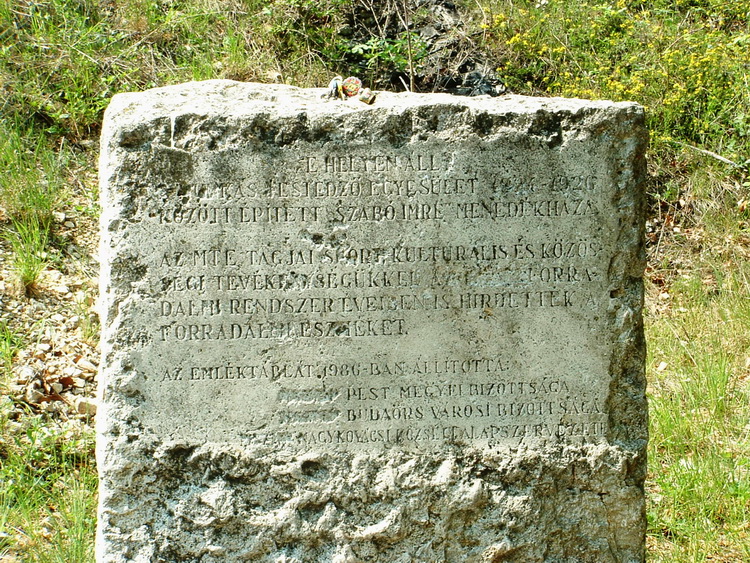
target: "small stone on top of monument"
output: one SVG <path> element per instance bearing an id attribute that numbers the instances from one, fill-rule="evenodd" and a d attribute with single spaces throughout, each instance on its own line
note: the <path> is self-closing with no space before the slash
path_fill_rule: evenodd
<path id="1" fill-rule="evenodd" d="M 326 102 L 324 89 L 208 81 L 115 96 L 106 113 L 101 143 L 102 380 L 98 405 L 98 460 L 101 478 L 97 558 L 99 562 L 195 561 L 480 562 L 635 562 L 644 560 L 644 488 L 647 429 L 642 321 L 645 127 L 641 106 L 601 101 L 379 92 L 376 104 Z"/>

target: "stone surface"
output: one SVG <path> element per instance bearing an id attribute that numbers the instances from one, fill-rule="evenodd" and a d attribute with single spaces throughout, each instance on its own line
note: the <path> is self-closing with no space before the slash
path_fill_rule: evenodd
<path id="1" fill-rule="evenodd" d="M 514 97 L 465 99 L 452 96 L 380 93 L 375 104 L 321 100 L 323 90 L 212 81 L 115 96 L 106 114 L 100 166 L 102 203 L 102 371 L 97 426 L 101 485 L 97 558 L 104 561 L 405 561 L 643 561 L 645 524 L 643 487 L 647 433 L 642 322 L 644 126 L 642 109 L 636 104 Z"/>

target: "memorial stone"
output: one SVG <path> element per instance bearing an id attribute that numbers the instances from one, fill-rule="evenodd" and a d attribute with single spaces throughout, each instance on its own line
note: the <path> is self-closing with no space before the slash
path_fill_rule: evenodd
<path id="1" fill-rule="evenodd" d="M 379 93 L 373 105 L 322 97 L 323 89 L 208 81 L 115 96 L 104 119 L 101 158 L 101 228 L 102 364 L 97 452 L 101 478 L 97 557 L 99 562 L 193 561 L 198 562 L 635 562 L 644 560 L 644 485 L 647 432 L 642 311 L 645 133 L 643 110 L 637 104 L 579 100 Z"/>

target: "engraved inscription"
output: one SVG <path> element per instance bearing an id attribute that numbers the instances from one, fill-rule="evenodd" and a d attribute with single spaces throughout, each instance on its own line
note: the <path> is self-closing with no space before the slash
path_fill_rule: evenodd
<path id="1" fill-rule="evenodd" d="M 376 148 L 331 154 L 315 149 L 287 151 L 260 163 L 248 155 L 247 163 L 212 181 L 197 176 L 194 182 L 160 178 L 147 186 L 153 202 L 138 220 L 148 229 L 168 229 L 173 233 L 147 254 L 149 289 L 154 298 L 138 304 L 150 332 L 151 355 L 171 358 L 171 366 L 146 380 L 145 391 L 156 403 L 168 397 L 177 410 L 190 411 L 189 396 L 262 397 L 264 410 L 252 414 L 239 403 L 227 416 L 233 420 L 231 434 L 267 443 L 311 446 L 450 442 L 494 445 L 541 441 L 596 441 L 607 434 L 606 384 L 591 385 L 588 373 L 608 369 L 603 314 L 610 298 L 606 275 L 612 255 L 603 209 L 612 197 L 610 186 L 597 176 L 541 176 L 507 162 L 477 161 L 458 151 L 426 146 L 400 150 Z M 222 168 L 220 154 L 204 156 L 193 166 Z M 160 418 L 144 408 L 146 418 Z"/>

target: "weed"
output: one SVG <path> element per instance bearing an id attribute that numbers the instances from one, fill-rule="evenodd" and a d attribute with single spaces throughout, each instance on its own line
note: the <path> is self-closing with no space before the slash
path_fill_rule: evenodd
<path id="1" fill-rule="evenodd" d="M 747 133 L 750 100 L 747 96 L 747 75 L 746 58 L 749 33 L 750 2 L 743 0 L 730 3 L 731 9 L 711 2 L 710 7 L 689 7 L 678 2 L 682 9 L 675 10 L 673 4 L 665 1 L 647 5 L 635 0 L 566 2 L 562 0 L 543 2 L 487 2 L 487 11 L 492 14 L 492 23 L 486 25 L 490 43 L 495 44 L 501 62 L 498 69 L 511 89 L 519 93 L 544 93 L 566 96 L 637 101 L 647 107 L 654 151 L 669 154 L 671 149 L 664 145 L 677 140 L 686 145 L 699 145 L 740 164 L 750 153 L 750 137 Z"/>
<path id="2" fill-rule="evenodd" d="M 81 338 L 85 341 L 91 343 L 95 343 L 98 339 L 100 332 L 100 324 L 98 316 L 94 310 L 95 304 L 95 299 L 88 291 L 81 291 L 76 294 L 74 302 L 74 309 L 77 315 L 80 319 L 79 329 Z"/>
<path id="3" fill-rule="evenodd" d="M 48 231 L 52 223 L 52 214 L 61 200 L 65 161 L 64 153 L 56 153 L 47 146 L 45 139 L 35 136 L 32 130 L 20 128 L 17 124 L 3 120 L 0 125 L 6 133 L 0 141 L 0 166 L 5 172 L 0 178 L 0 204 L 12 218 L 24 222 L 33 216 Z"/>
<path id="4" fill-rule="evenodd" d="M 48 230 L 35 215 L 31 215 L 25 220 L 13 220 L 13 229 L 5 233 L 13 252 L 12 266 L 15 271 L 21 290 L 26 297 L 33 297 L 39 289 L 38 284 L 40 276 L 47 265 L 47 251 L 49 236 Z"/>
<path id="5" fill-rule="evenodd" d="M 413 76 L 413 67 L 421 61 L 427 53 L 426 43 L 415 33 L 405 32 L 395 39 L 390 39 L 386 37 L 372 37 L 366 42 L 353 45 L 350 50 L 352 54 L 360 56 L 364 62 L 364 70 L 367 74 L 369 83 L 373 84 L 378 76 L 388 76 L 393 72 Z"/>
<path id="6" fill-rule="evenodd" d="M 10 371 L 13 359 L 17 351 L 21 349 L 23 342 L 23 338 L 18 334 L 8 327 L 7 322 L 0 322 L 0 361 L 6 374 Z"/>

